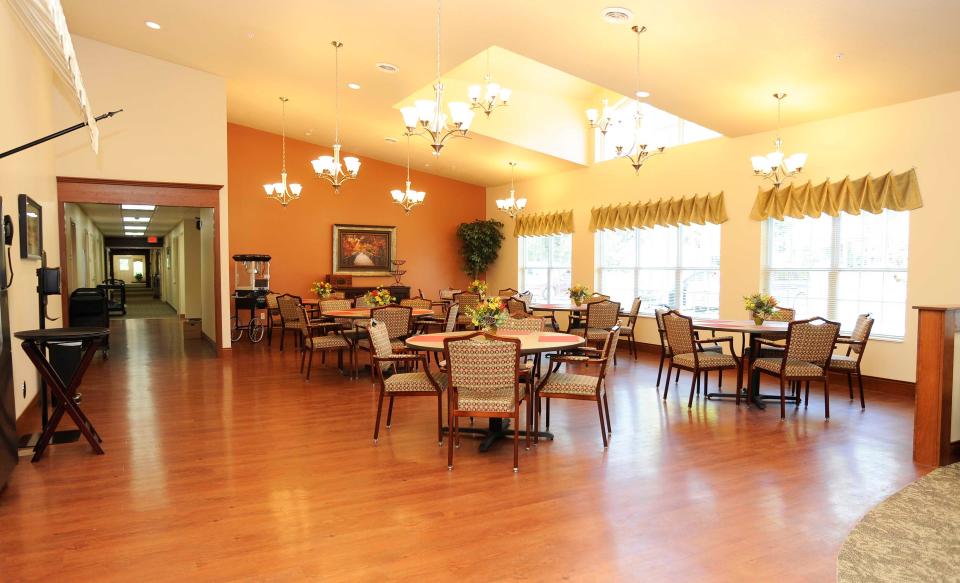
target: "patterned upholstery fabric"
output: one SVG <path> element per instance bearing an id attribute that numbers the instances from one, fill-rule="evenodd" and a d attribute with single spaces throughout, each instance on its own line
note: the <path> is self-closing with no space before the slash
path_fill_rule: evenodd
<path id="1" fill-rule="evenodd" d="M 619 328 L 615 333 L 611 334 L 611 331 L 606 331 L 607 337 L 603 340 L 605 340 L 602 352 L 603 357 L 607 358 L 615 353 L 620 336 Z"/>
<path id="2" fill-rule="evenodd" d="M 530 318 L 508 318 L 503 324 L 499 326 L 499 330 L 528 331 L 534 331 L 536 332 L 543 331 L 544 327 L 544 320 L 541 318 L 532 317 Z"/>
<path id="3" fill-rule="evenodd" d="M 340 300 L 328 299 L 319 302 L 321 314 L 328 311 L 348 310 L 352 308 L 350 300 Z M 353 320 L 349 318 L 334 318 L 335 322 L 350 329 L 353 325 Z"/>
<path id="4" fill-rule="evenodd" d="M 788 359 L 785 374 L 786 377 L 815 377 L 824 375 L 823 369 L 820 366 L 804 361 L 792 359 Z M 753 367 L 779 374 L 781 367 L 782 359 L 778 358 L 761 358 L 755 360 Z"/>
<path id="5" fill-rule="evenodd" d="M 355 301 L 355 307 L 360 308 L 372 308 L 376 306 L 367 302 L 365 296 L 358 296 Z"/>
<path id="6" fill-rule="evenodd" d="M 271 292 L 266 295 L 266 305 L 268 309 L 273 310 L 279 310 L 279 306 L 277 300 L 278 294 Z"/>
<path id="7" fill-rule="evenodd" d="M 727 354 L 714 352 L 700 352 L 697 354 L 699 364 L 701 368 L 707 368 L 736 367 L 737 363 L 733 356 Z M 673 364 L 694 368 L 694 353 L 686 353 L 673 357 Z"/>
<path id="8" fill-rule="evenodd" d="M 367 346 L 372 342 L 375 356 L 383 358 L 393 355 L 393 344 L 391 341 L 387 327 L 379 321 L 373 320 L 367 328 L 368 335 Z"/>
<path id="9" fill-rule="evenodd" d="M 590 341 L 596 341 L 605 340 L 607 335 L 609 331 L 607 329 L 595 328 L 587 328 L 585 335 L 586 339 Z M 621 332 L 625 329 L 621 326 Z"/>
<path id="10" fill-rule="evenodd" d="M 858 316 L 854 329 L 851 334 L 850 339 L 858 342 L 862 342 L 865 344 L 869 338 L 874 320 L 869 314 L 862 314 Z M 852 345 L 851 347 L 853 352 L 858 354 L 862 351 L 863 347 L 862 345 Z"/>
<path id="11" fill-rule="evenodd" d="M 461 292 L 454 295 L 454 300 L 460 307 L 461 312 L 457 319 L 458 324 L 468 325 L 471 324 L 471 317 L 467 314 L 467 310 L 474 308 L 479 304 L 480 300 L 479 294 L 465 292 Z"/>
<path id="12" fill-rule="evenodd" d="M 586 395 L 593 395 L 597 394 L 598 377 L 593 376 L 563 373 L 552 373 L 539 388 L 540 393 L 561 394 Z"/>
<path id="13" fill-rule="evenodd" d="M 459 304 L 454 303 L 449 306 L 443 331 L 446 332 L 450 332 L 454 331 L 456 325 L 458 320 L 459 308 Z"/>
<path id="14" fill-rule="evenodd" d="M 498 291 L 498 296 L 502 298 L 509 297 L 513 296 L 519 293 L 519 291 L 512 288 L 503 288 Z"/>
<path id="15" fill-rule="evenodd" d="M 313 349 L 324 350 L 328 350 L 349 349 L 349 345 L 345 338 L 338 334 L 334 334 L 332 335 L 317 336 L 309 339 L 309 342 Z"/>
<path id="16" fill-rule="evenodd" d="M 511 341 L 494 339 L 479 336 L 474 338 L 449 342 L 449 365 L 450 384 L 457 388 L 458 394 L 456 408 L 463 411 L 490 412 L 514 412 L 516 407 L 515 396 L 517 389 L 517 382 L 515 372 L 519 357 L 519 345 Z"/>
<path id="17" fill-rule="evenodd" d="M 331 292 L 328 297 L 330 299 L 337 299 L 342 300 L 346 299 L 345 292 Z"/>
<path id="18" fill-rule="evenodd" d="M 441 300 L 455 300 L 455 295 L 461 292 L 463 290 L 449 288 L 447 289 L 443 289 L 439 290 L 439 296 Z"/>
<path id="19" fill-rule="evenodd" d="M 801 321 L 791 323 L 788 333 L 786 355 L 787 360 L 807 361 L 825 366 L 832 354 L 840 327 L 839 323 L 823 321 L 819 324 Z"/>
<path id="20" fill-rule="evenodd" d="M 620 304 L 616 302 L 611 302 L 607 300 L 603 300 L 588 305 L 587 309 L 586 326 L 587 329 L 601 329 L 608 330 L 618 324 Z"/>
<path id="21" fill-rule="evenodd" d="M 506 305 L 507 309 L 510 315 L 514 317 L 523 317 L 528 314 L 526 303 L 515 297 L 507 298 Z"/>
<path id="22" fill-rule="evenodd" d="M 851 356 L 841 355 L 833 355 L 828 368 L 832 370 L 847 371 L 851 371 L 855 372 L 857 368 L 857 358 Z"/>
<path id="23" fill-rule="evenodd" d="M 396 306 L 388 306 L 371 309 L 371 318 L 385 323 L 391 339 L 404 337 L 409 334 L 411 325 L 411 317 L 412 309 L 408 307 Z"/>
<path id="24" fill-rule="evenodd" d="M 292 328 L 297 328 L 300 317 L 300 298 L 286 294 L 277 297 L 278 308 L 285 325 Z"/>
<path id="25" fill-rule="evenodd" d="M 772 321 L 791 322 L 795 320 L 796 312 L 793 308 L 779 308 L 771 314 L 762 317 L 766 321 Z"/>
<path id="26" fill-rule="evenodd" d="M 642 304 L 642 298 L 638 297 L 633 300 L 629 314 L 630 314 L 631 319 L 635 320 L 637 317 Z"/>
<path id="27" fill-rule="evenodd" d="M 667 313 L 662 316 L 665 332 L 666 340 L 670 350 L 674 357 L 688 353 L 692 353 L 695 349 L 692 323 L 689 319 L 674 313 Z"/>
<path id="28" fill-rule="evenodd" d="M 392 351 L 401 351 L 405 349 L 406 345 L 403 340 L 399 339 L 390 339 L 389 341 Z M 369 349 L 370 344 L 369 339 L 363 338 L 358 339 L 358 346 L 364 349 Z M 369 330 L 372 326 L 365 327 Z M 377 356 L 381 356 L 379 353 Z"/>
<path id="29" fill-rule="evenodd" d="M 421 298 L 408 298 L 400 301 L 399 306 L 409 307 L 415 309 L 432 309 L 432 302 L 429 300 Z"/>
<path id="30" fill-rule="evenodd" d="M 398 373 L 384 379 L 384 389 L 386 393 L 397 392 L 435 392 L 436 388 L 430 382 L 426 372 L 422 371 L 415 371 L 417 372 Z M 439 373 L 433 377 L 439 386 L 441 390 L 445 389 L 447 382 L 447 375 L 443 373 Z"/>

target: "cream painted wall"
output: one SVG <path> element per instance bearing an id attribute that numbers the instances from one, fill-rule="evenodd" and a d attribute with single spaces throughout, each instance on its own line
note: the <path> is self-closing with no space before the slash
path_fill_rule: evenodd
<path id="1" fill-rule="evenodd" d="M 56 157 L 55 175 L 133 180 L 227 185 L 226 103 L 226 80 L 216 76 L 74 35 L 74 41 L 87 90 L 96 113 L 123 108 L 123 113 L 101 123 L 101 153 L 96 157 L 89 147 L 87 136 L 80 131 L 55 141 Z M 220 192 L 221 301 L 226 314 L 230 305 L 228 276 L 230 265 L 228 253 L 227 190 L 225 185 Z M 77 114 L 67 91 L 59 91 L 53 100 L 55 126 L 77 123 Z M 229 347 L 228 321 L 225 317 L 223 324 L 224 347 Z"/>
<path id="2" fill-rule="evenodd" d="M 51 117 L 51 102 L 56 80 L 52 70 L 32 39 L 13 14 L 8 3 L 2 2 L 0 6 L 0 128 L 0 152 L 60 129 Z M 47 143 L 0 160 L 0 194 L 3 204 L 3 213 L 10 215 L 19 229 L 17 217 L 17 194 L 26 193 L 43 207 L 43 243 L 50 265 L 59 265 L 58 219 L 56 209 L 56 186 L 54 170 L 54 145 Z M 11 332 L 39 327 L 35 271 L 40 261 L 19 259 L 19 235 L 15 234 L 12 256 L 12 266 L 15 278 L 8 295 L 9 313 Z M 37 373 L 16 341 L 12 347 L 16 415 L 20 415 L 37 393 Z M 60 317 L 60 302 L 54 298 L 49 304 L 49 315 Z M 48 327 L 58 327 L 59 322 L 47 322 Z M 21 383 L 26 383 L 26 395 L 21 389 Z"/>
<path id="3" fill-rule="evenodd" d="M 956 139 L 960 132 L 960 92 L 943 95 L 783 129 L 786 152 L 807 151 L 810 156 L 803 180 L 837 179 L 916 168 L 925 207 L 911 213 L 906 336 L 903 342 L 874 341 L 864 356 L 864 374 L 914 382 L 915 376 L 917 318 L 911 307 L 917 304 L 960 303 L 960 272 L 952 268 L 960 242 L 960 198 L 955 178 Z M 613 160 L 578 170 L 517 183 L 518 196 L 527 196 L 530 211 L 574 209 L 575 222 L 573 241 L 573 281 L 594 286 L 594 234 L 588 231 L 591 207 L 612 203 L 653 200 L 662 197 L 725 192 L 729 219 L 722 227 L 720 312 L 722 318 L 746 318 L 741 297 L 760 288 L 761 223 L 748 219 L 760 180 L 752 176 L 749 155 L 770 151 L 774 135 L 768 132 L 734 139 L 722 138 L 675 148 L 645 164 L 638 177 L 624 160 Z M 517 285 L 517 240 L 508 235 L 498 260 L 487 276 L 493 289 Z M 506 195 L 509 185 L 487 190 L 487 216 L 504 219 L 493 201 Z M 638 324 L 638 340 L 657 343 L 655 323 L 647 317 Z M 507 234 L 512 236 L 512 224 L 506 225 Z"/>
<path id="4" fill-rule="evenodd" d="M 185 220 L 182 224 L 182 245 L 183 251 L 181 257 L 183 280 L 184 314 L 186 318 L 201 318 L 202 314 L 201 277 L 201 232 L 197 230 L 193 220 Z"/>
<path id="5" fill-rule="evenodd" d="M 68 257 L 64 261 L 72 259 L 73 263 L 70 267 L 71 279 L 70 286 L 65 281 L 63 286 L 67 293 L 74 291 L 77 287 L 94 287 L 103 280 L 105 271 L 103 250 L 104 246 L 104 240 L 101 231 L 78 205 L 70 203 L 64 203 L 64 228 L 68 249 Z M 70 227 L 71 221 L 76 225 L 77 233 L 77 249 L 70 250 Z M 83 249 L 85 232 L 87 236 L 87 249 Z"/>

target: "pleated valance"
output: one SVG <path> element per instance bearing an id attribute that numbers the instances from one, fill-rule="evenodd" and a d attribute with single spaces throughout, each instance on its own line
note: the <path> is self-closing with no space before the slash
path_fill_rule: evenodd
<path id="1" fill-rule="evenodd" d="M 514 237 L 537 236 L 546 236 L 573 233 L 573 210 L 568 211 L 552 212 L 524 215 L 516 217 L 514 233 Z"/>
<path id="2" fill-rule="evenodd" d="M 694 196 L 636 203 L 612 205 L 592 209 L 590 231 L 607 230 L 622 230 L 638 228 L 651 228 L 655 226 L 672 226 L 709 223 L 720 224 L 728 219 L 726 212 L 723 191 L 715 195 Z"/>
<path id="3" fill-rule="evenodd" d="M 815 186 L 809 182 L 798 185 L 792 184 L 778 189 L 760 190 L 751 213 L 751 218 L 756 220 L 812 217 L 816 218 L 825 213 L 835 217 L 842 211 L 856 216 L 863 210 L 877 215 L 885 209 L 898 211 L 913 210 L 923 207 L 915 169 L 897 175 L 890 172 L 874 179 L 869 175 L 853 180 L 848 177 L 836 183 L 827 181 Z"/>

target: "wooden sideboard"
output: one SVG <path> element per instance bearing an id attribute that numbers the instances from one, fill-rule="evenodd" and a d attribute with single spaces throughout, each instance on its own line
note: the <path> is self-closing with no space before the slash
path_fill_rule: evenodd
<path id="1" fill-rule="evenodd" d="M 361 296 L 378 286 L 333 286 L 333 291 L 343 293 L 347 299 L 353 299 Z M 395 286 L 384 286 L 384 289 L 388 290 L 392 296 L 398 300 L 409 299 L 411 295 L 410 287 L 406 286 Z"/>
<path id="2" fill-rule="evenodd" d="M 946 465 L 953 461 L 955 447 L 960 441 L 960 414 L 954 415 L 954 404 L 960 405 L 960 363 L 956 357 L 956 351 L 960 346 L 956 339 L 960 329 L 960 305 L 914 306 L 918 313 L 917 370 L 913 458 L 915 462 L 930 466 Z M 957 434 L 957 442 L 952 438 Z"/>

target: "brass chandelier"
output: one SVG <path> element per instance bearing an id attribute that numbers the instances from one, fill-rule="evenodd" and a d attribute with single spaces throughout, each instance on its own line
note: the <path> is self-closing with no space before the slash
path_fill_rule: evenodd
<path id="1" fill-rule="evenodd" d="M 511 167 L 511 187 L 509 193 L 509 197 L 505 199 L 497 199 L 496 202 L 498 209 L 506 213 L 513 219 L 518 215 L 523 212 L 526 206 L 527 202 L 526 198 L 516 198 L 515 194 L 514 175 L 517 162 L 512 161 L 508 163 Z"/>
<path id="2" fill-rule="evenodd" d="M 797 153 L 784 157 L 782 150 L 782 140 L 780 136 L 781 114 L 781 104 L 786 95 L 785 93 L 776 93 L 772 95 L 777 101 L 777 134 L 774 151 L 765 155 L 751 156 L 754 175 L 770 180 L 778 189 L 785 179 L 797 175 L 802 171 L 807 159 L 807 153 Z"/>
<path id="3" fill-rule="evenodd" d="M 486 51 L 486 72 L 484 76 L 484 87 L 478 84 L 472 85 L 468 88 L 468 95 L 471 101 L 471 109 L 476 109 L 482 111 L 488 118 L 495 108 L 507 106 L 512 93 L 511 89 L 503 87 L 497 83 L 493 82 L 490 67 L 489 48 Z"/>
<path id="4" fill-rule="evenodd" d="M 633 26 L 632 30 L 636 35 L 637 40 L 636 47 L 636 79 L 635 104 L 633 140 L 629 148 L 621 144 L 615 145 L 616 156 L 628 160 L 637 174 L 647 159 L 653 156 L 663 153 L 665 148 L 661 146 L 650 150 L 647 143 L 641 143 L 642 105 L 640 99 L 650 94 L 640 89 L 640 35 L 646 31 L 646 27 Z"/>
<path id="5" fill-rule="evenodd" d="M 361 163 L 358 157 L 346 156 L 341 165 L 340 155 L 341 145 L 339 139 L 339 94 L 340 90 L 339 77 L 339 49 L 343 46 L 342 42 L 334 40 L 330 43 L 335 49 L 335 141 L 333 145 L 333 156 L 320 156 L 311 162 L 314 170 L 318 177 L 326 180 L 333 186 L 335 193 L 339 192 L 341 185 L 348 180 L 357 178 Z M 346 171 L 342 168 L 345 164 Z"/>
<path id="6" fill-rule="evenodd" d="M 282 149 L 281 181 L 277 183 L 267 184 L 263 185 L 267 198 L 277 200 L 284 208 L 291 202 L 300 198 L 302 187 L 300 183 L 287 183 L 287 174 L 285 164 L 285 108 L 288 98 L 280 96 L 280 100 L 282 104 Z"/>
<path id="7" fill-rule="evenodd" d="M 405 191 L 395 189 L 391 191 L 391 195 L 393 202 L 399 205 L 408 214 L 415 207 L 424 202 L 426 192 L 420 191 L 411 190 L 410 170 L 410 139 L 407 135 L 407 155 L 406 176 Z"/>

